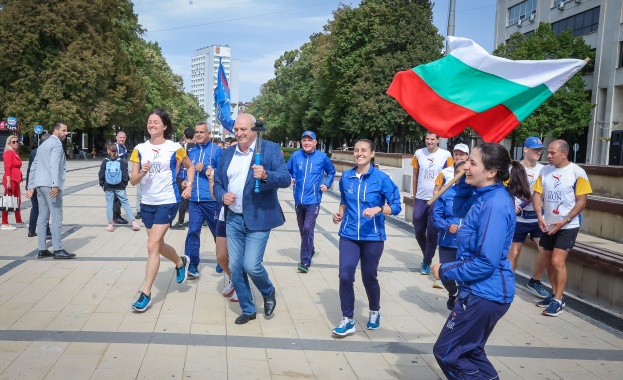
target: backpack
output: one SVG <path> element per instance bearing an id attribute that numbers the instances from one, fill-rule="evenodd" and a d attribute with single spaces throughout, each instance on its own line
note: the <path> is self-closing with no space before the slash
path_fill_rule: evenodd
<path id="1" fill-rule="evenodd" d="M 105 182 L 110 185 L 116 185 L 121 183 L 122 179 L 120 160 L 116 159 L 117 160 L 108 160 L 106 164 L 105 175 Z"/>

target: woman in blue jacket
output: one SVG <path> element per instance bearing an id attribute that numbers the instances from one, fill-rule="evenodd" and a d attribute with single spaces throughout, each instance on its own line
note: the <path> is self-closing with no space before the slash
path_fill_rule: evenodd
<path id="1" fill-rule="evenodd" d="M 455 217 L 452 210 L 455 193 L 455 186 L 452 186 L 435 202 L 433 211 L 432 220 L 435 226 L 439 231 L 438 239 L 440 264 L 447 263 L 455 261 L 457 249 L 456 234 L 461 223 L 460 218 Z M 458 288 L 455 280 L 442 280 L 443 287 L 448 291 L 447 309 L 452 310 L 458 296 Z M 465 162 L 461 161 L 454 164 L 454 175 L 456 175 Z"/>
<path id="2" fill-rule="evenodd" d="M 475 148 L 464 166 L 465 179 L 456 184 L 453 213 L 463 221 L 457 232 L 457 256 L 454 262 L 435 265 L 431 270 L 435 278 L 443 280 L 456 280 L 460 288 L 458 298 L 433 348 L 435 358 L 448 379 L 477 378 L 497 379 L 499 375 L 487 358 L 484 347 L 488 338 L 499 319 L 507 312 L 515 295 L 515 278 L 508 255 L 515 227 L 515 207 L 513 195 L 526 199 L 530 192 L 525 180 L 521 181 L 521 176 L 527 177 L 518 162 L 512 161 L 513 170 L 509 173 L 511 161 L 508 151 L 498 143 L 485 143 Z M 510 179 L 508 189 L 503 183 Z"/>
<path id="3" fill-rule="evenodd" d="M 356 332 L 354 318 L 354 284 L 356 267 L 361 260 L 362 279 L 368 298 L 370 312 L 367 328 L 374 331 L 380 327 L 380 288 L 377 277 L 378 266 L 384 247 L 384 242 L 386 238 L 384 225 L 385 219 L 384 215 L 395 215 L 401 212 L 400 194 L 397 187 L 387 175 L 374 167 L 373 160 L 375 154 L 374 145 L 370 140 L 362 139 L 355 144 L 354 155 L 357 166 L 343 173 L 339 185 L 341 198 L 339 211 L 333 215 L 333 223 L 341 223 L 339 231 L 339 273 L 340 285 L 339 290 L 343 319 L 337 327 L 332 330 L 334 334 L 344 336 Z"/>

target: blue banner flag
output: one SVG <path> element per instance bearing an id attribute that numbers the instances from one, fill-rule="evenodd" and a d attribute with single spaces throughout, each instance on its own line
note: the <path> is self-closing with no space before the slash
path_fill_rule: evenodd
<path id="1" fill-rule="evenodd" d="M 231 119 L 230 91 L 226 75 L 221 61 L 219 64 L 217 85 L 214 91 L 215 111 L 216 118 L 223 127 L 231 133 L 233 133 L 234 120 Z"/>

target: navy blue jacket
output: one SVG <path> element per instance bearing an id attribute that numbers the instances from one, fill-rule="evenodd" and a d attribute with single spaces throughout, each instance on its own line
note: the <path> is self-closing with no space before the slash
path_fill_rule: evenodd
<path id="1" fill-rule="evenodd" d="M 332 185 L 336 171 L 331 161 L 325 153 L 315 150 L 312 153 L 308 154 L 301 150 L 294 152 L 288 161 L 287 165 L 290 175 L 295 181 L 293 190 L 295 203 L 299 205 L 307 205 L 320 203 L 322 198 L 322 192 L 319 187 L 324 183 L 328 189 Z M 328 174 L 326 180 L 324 178 L 324 173 Z"/>
<path id="2" fill-rule="evenodd" d="M 340 205 L 345 204 L 346 208 L 339 231 L 339 236 L 350 240 L 381 241 L 386 240 L 385 227 L 385 214 L 379 213 L 372 218 L 363 216 L 363 211 L 368 208 L 389 205 L 393 215 L 397 215 L 402 209 L 399 189 L 386 174 L 370 165 L 368 172 L 357 179 L 355 168 L 344 172 L 339 183 L 341 198 Z"/>
<path id="3" fill-rule="evenodd" d="M 222 150 L 219 146 L 210 141 L 204 144 L 197 144 L 189 150 L 188 155 L 191 162 L 195 165 L 200 162 L 205 166 L 201 172 L 195 171 L 195 175 L 192 188 L 191 196 L 188 201 L 195 202 L 215 202 L 216 200 L 212 196 L 209 185 L 209 180 L 206 174 L 206 171 L 209 165 L 216 170 L 221 156 Z"/>
<path id="4" fill-rule="evenodd" d="M 284 224 L 285 218 L 279 203 L 277 192 L 278 188 L 288 188 L 291 181 L 280 147 L 275 143 L 263 140 L 261 148 L 260 163 L 266 171 L 268 176 L 266 181 L 260 181 L 259 193 L 254 193 L 255 180 L 252 167 L 255 162 L 255 158 L 251 160 L 243 193 L 243 217 L 245 225 L 250 231 L 266 231 Z M 214 194 L 218 203 L 223 206 L 223 195 L 228 192 L 229 182 L 227 172 L 237 147 L 233 146 L 223 151 L 215 175 Z"/>
<path id="5" fill-rule="evenodd" d="M 515 293 L 515 276 L 508 258 L 508 254 L 516 224 L 516 219 L 514 199 L 509 193 L 504 185 L 500 183 L 480 188 L 473 188 L 462 180 L 456 186 L 456 195 L 454 201 L 454 215 L 460 217 L 464 214 L 463 220 L 456 237 L 458 247 L 457 256 L 457 261 L 444 264 L 440 267 L 439 273 L 442 280 L 455 280 L 460 284 L 460 297 L 471 294 L 500 303 L 511 303 Z"/>

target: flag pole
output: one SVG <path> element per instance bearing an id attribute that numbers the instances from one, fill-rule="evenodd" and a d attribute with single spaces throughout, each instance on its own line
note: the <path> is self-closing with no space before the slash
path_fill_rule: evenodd
<path id="1" fill-rule="evenodd" d="M 454 178 L 444 185 L 440 191 L 431 198 L 427 203 L 427 205 L 431 205 L 442 195 L 453 185 L 462 177 L 463 177 L 465 173 L 463 169 L 459 169 L 459 171 L 455 176 Z"/>

